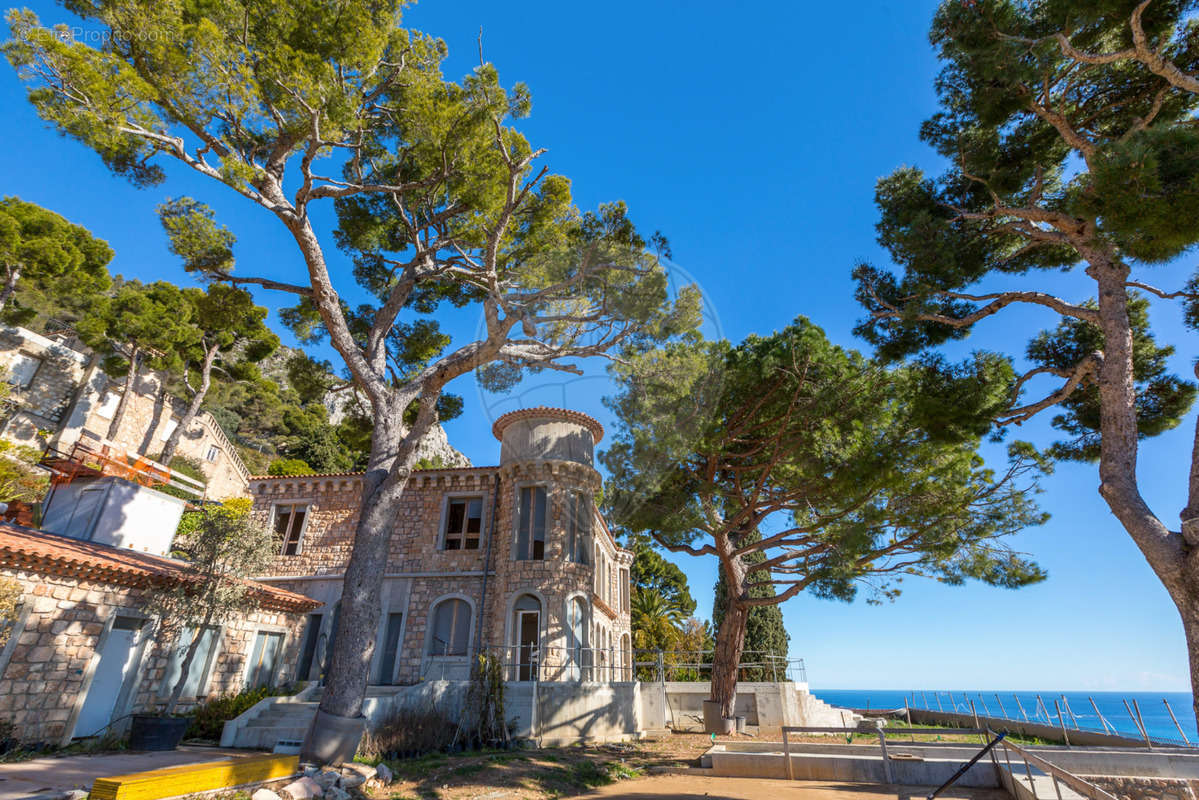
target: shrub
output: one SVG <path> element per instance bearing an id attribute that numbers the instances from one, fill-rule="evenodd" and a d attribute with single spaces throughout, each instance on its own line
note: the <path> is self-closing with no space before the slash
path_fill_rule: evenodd
<path id="1" fill-rule="evenodd" d="M 258 702 L 268 697 L 294 695 L 299 688 L 291 685 L 279 688 L 261 687 L 218 696 L 197 706 L 192 720 L 185 735 L 186 738 L 213 740 L 219 740 L 223 731 L 224 723 L 239 716 Z"/>
<path id="2" fill-rule="evenodd" d="M 388 759 L 407 758 L 433 752 L 453 750 L 458 726 L 456 721 L 435 710 L 430 709 L 422 710 L 400 709 L 393 712 L 368 730 L 359 748 L 359 755 L 369 759 Z"/>
<path id="3" fill-rule="evenodd" d="M 299 476 L 315 474 L 315 470 L 310 467 L 308 463 L 301 459 L 295 458 L 281 458 L 273 460 L 269 465 L 267 474 L 271 476 Z"/>

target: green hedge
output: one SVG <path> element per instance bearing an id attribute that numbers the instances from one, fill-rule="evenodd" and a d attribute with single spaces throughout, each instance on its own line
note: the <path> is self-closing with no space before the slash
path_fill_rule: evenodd
<path id="1" fill-rule="evenodd" d="M 296 694 L 299 689 L 298 686 L 260 687 L 233 694 L 220 695 L 197 706 L 194 712 L 192 721 L 184 738 L 195 739 L 219 740 L 223 731 L 224 723 L 242 714 L 262 699 L 275 696 L 288 696 Z"/>

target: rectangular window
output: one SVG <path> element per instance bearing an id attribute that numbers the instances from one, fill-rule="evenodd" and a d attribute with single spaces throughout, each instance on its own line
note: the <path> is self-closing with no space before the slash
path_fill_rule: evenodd
<path id="1" fill-rule="evenodd" d="M 630 599 L 629 595 L 630 577 L 629 570 L 622 568 L 619 572 L 619 577 L 620 585 L 619 589 L 620 593 L 620 608 L 622 612 L 626 614 L 630 612 Z"/>
<path id="2" fill-rule="evenodd" d="M 401 613 L 389 613 L 387 619 L 382 656 L 379 671 L 378 683 L 386 685 L 393 685 L 400 642 L 400 636 L 403 618 Z"/>
<path id="3" fill-rule="evenodd" d="M 17 355 L 8 369 L 8 383 L 18 388 L 26 388 L 30 386 L 42 362 L 39 358 L 22 353 Z"/>
<path id="4" fill-rule="evenodd" d="M 451 498 L 448 503 L 446 527 L 444 533 L 443 550 L 476 550 L 480 546 L 483 500 L 482 496 L 470 498 Z"/>
<path id="5" fill-rule="evenodd" d="M 278 660 L 283 641 L 283 633 L 260 631 L 256 635 L 250 655 L 246 682 L 247 688 L 257 688 L 263 686 L 273 686 L 275 681 Z"/>
<path id="6" fill-rule="evenodd" d="M 206 460 L 210 462 L 216 461 L 220 453 L 220 449 L 214 445 L 208 449 L 206 456 Z"/>
<path id="7" fill-rule="evenodd" d="M 568 536 L 566 552 L 566 557 L 568 561 L 585 565 L 590 547 L 590 534 L 592 503 L 590 496 L 575 492 L 570 495 L 569 505 Z"/>
<path id="8" fill-rule="evenodd" d="M 516 559 L 521 560 L 544 560 L 546 517 L 546 489 L 542 487 L 523 487 L 520 492 Z"/>
<path id="9" fill-rule="evenodd" d="M 307 505 L 277 504 L 274 510 L 274 530 L 281 543 L 280 553 L 287 556 L 300 554 L 301 550 L 301 541 L 307 516 Z"/>

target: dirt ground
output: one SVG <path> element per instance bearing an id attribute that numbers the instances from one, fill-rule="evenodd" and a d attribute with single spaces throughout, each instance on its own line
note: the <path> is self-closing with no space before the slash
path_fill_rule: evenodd
<path id="1" fill-rule="evenodd" d="M 467 753 L 459 755 L 434 754 L 418 758 L 387 762 L 398 777 L 394 783 L 373 793 L 374 800 L 538 800 L 567 797 L 619 797 L 638 798 L 693 797 L 713 800 L 768 797 L 776 800 L 803 796 L 805 800 L 855 800 L 896 799 L 896 793 L 876 786 L 722 778 L 664 772 L 698 766 L 700 757 L 713 743 L 712 737 L 702 734 L 675 734 L 656 739 L 624 744 Z M 1006 794 L 977 790 L 964 790 L 943 795 L 958 800 L 1006 800 Z M 762 740 L 780 742 L 781 738 L 767 731 L 760 734 Z M 752 740 L 746 737 L 717 737 L 716 742 Z M 809 741 L 835 742 L 828 737 L 804 737 Z M 928 793 L 912 791 L 911 798 L 918 800 Z M 872 742 L 872 737 L 855 737 L 858 742 Z"/>

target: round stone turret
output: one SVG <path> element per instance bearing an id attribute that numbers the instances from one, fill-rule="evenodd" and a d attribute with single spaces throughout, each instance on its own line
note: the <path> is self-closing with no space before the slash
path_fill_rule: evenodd
<path id="1" fill-rule="evenodd" d="M 603 438 L 603 428 L 598 421 L 583 413 L 559 408 L 537 407 L 510 412 L 499 417 L 493 425 L 493 433 L 501 442 L 500 465 L 512 462 L 534 462 L 550 460 L 572 461 L 594 468 L 594 448 Z"/>

